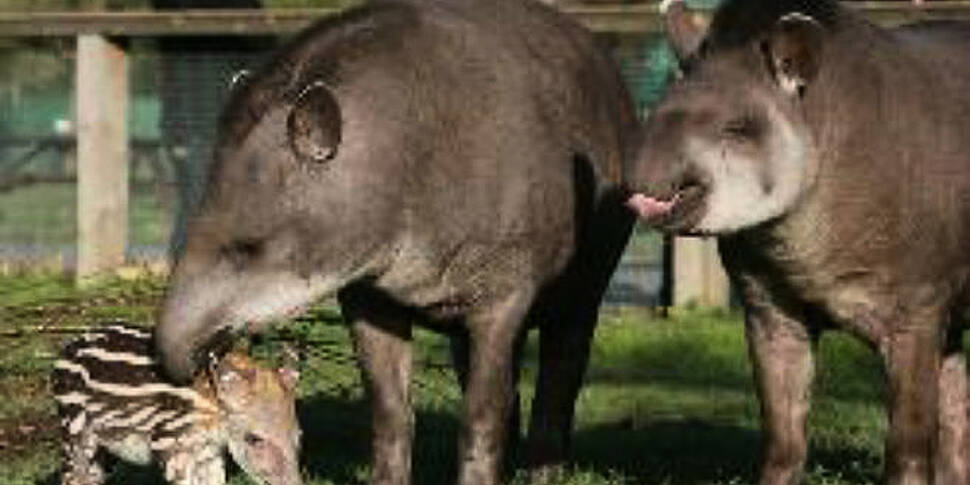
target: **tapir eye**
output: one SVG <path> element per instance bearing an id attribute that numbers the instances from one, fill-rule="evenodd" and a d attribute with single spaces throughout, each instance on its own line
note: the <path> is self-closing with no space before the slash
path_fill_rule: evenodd
<path id="1" fill-rule="evenodd" d="M 264 440 L 260 437 L 252 433 L 247 433 L 244 437 L 245 443 L 249 446 L 257 446 L 263 443 Z"/>
<path id="2" fill-rule="evenodd" d="M 724 125 L 722 130 L 724 135 L 728 137 L 738 139 L 753 140 L 759 138 L 762 131 L 761 124 L 755 118 L 748 116 L 743 116 L 729 121 Z"/>
<path id="3" fill-rule="evenodd" d="M 221 251 L 222 255 L 234 266 L 238 268 L 243 266 L 262 256 L 265 247 L 261 241 L 254 240 L 240 239 L 232 242 L 224 246 Z"/>

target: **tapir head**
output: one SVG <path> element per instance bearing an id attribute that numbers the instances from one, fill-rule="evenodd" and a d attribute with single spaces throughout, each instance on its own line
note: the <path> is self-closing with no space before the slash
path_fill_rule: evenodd
<path id="1" fill-rule="evenodd" d="M 687 10 L 680 1 L 670 4 L 666 12 L 669 36 L 682 62 L 682 73 L 645 123 L 641 146 L 624 168 L 624 183 L 631 194 L 627 204 L 643 221 L 663 229 L 683 233 L 724 234 L 755 226 L 779 217 L 793 209 L 812 188 L 818 168 L 815 144 L 805 116 L 804 103 L 813 93 L 826 46 L 826 25 L 830 12 L 823 1 L 810 13 L 783 10 L 782 4 L 813 2 L 729 1 L 713 16 Z M 763 4 L 763 8 L 753 8 L 754 3 Z"/>
<path id="2" fill-rule="evenodd" d="M 327 204 L 320 201 L 321 187 L 327 185 L 328 164 L 335 162 L 341 138 L 341 114 L 331 88 L 320 82 L 268 90 L 265 79 L 260 90 L 246 84 L 238 88 L 223 114 L 211 172 L 200 209 L 188 225 L 184 252 L 177 260 L 155 334 L 158 355 L 173 379 L 187 381 L 214 347 L 228 342 L 227 335 L 245 327 L 252 330 L 273 319 L 301 310 L 321 294 L 332 290 L 333 282 L 318 271 L 323 253 L 321 234 L 327 232 Z"/>
<path id="3" fill-rule="evenodd" d="M 238 465 L 257 483 L 264 485 L 302 485 L 299 462 L 301 432 L 295 406 L 299 373 L 291 367 L 263 368 L 243 354 L 231 353 L 224 358 L 210 366 L 212 387 L 221 411 L 228 451 Z"/>

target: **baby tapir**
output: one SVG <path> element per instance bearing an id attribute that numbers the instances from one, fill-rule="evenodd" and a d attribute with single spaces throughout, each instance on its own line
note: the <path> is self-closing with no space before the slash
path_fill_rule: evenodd
<path id="1" fill-rule="evenodd" d="M 289 369 L 267 369 L 256 366 L 247 356 L 233 353 L 211 364 L 208 374 L 204 372 L 189 386 L 179 387 L 165 381 L 152 354 L 152 334 L 137 327 L 119 324 L 110 326 L 69 343 L 54 366 L 53 387 L 63 430 L 65 458 L 64 485 L 94 485 L 103 483 L 105 475 L 95 457 L 99 449 L 104 449 L 124 460 L 139 464 L 160 463 L 169 482 L 184 485 L 217 485 L 225 483 L 224 452 L 226 448 L 237 463 L 259 484 L 294 485 L 301 483 L 298 463 L 300 432 L 295 412 L 295 386 L 297 374 Z"/>

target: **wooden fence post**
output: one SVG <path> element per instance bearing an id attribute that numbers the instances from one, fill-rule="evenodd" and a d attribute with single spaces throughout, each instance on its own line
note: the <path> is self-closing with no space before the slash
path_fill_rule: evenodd
<path id="1" fill-rule="evenodd" d="M 127 128 L 128 84 L 127 61 L 124 49 L 102 36 L 82 34 L 77 37 L 77 58 L 75 92 L 77 124 L 77 217 L 78 229 L 76 278 L 81 281 L 124 264 L 128 229 L 128 145 Z"/>
<path id="2" fill-rule="evenodd" d="M 674 239 L 673 262 L 673 305 L 694 304 L 711 307 L 728 307 L 730 303 L 730 285 L 726 274 L 721 264 L 715 238 L 683 238 L 679 237 Z"/>

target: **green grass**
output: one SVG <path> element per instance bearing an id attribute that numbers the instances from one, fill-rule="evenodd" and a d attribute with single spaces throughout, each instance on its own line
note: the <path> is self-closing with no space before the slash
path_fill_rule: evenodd
<path id="1" fill-rule="evenodd" d="M 74 245 L 77 236 L 76 219 L 76 187 L 72 184 L 35 184 L 0 193 L 0 237 L 6 244 L 27 245 Z M 167 244 L 174 214 L 174 201 L 168 200 L 175 195 L 167 194 L 164 198 L 151 187 L 140 188 L 130 192 L 129 211 L 129 243 L 134 244 Z"/>
<path id="2" fill-rule="evenodd" d="M 720 485 L 755 483 L 759 443 L 758 406 L 752 388 L 739 314 L 684 309 L 664 321 L 637 310 L 606 310 L 596 335 L 587 381 L 579 399 L 573 458 L 557 482 L 566 485 L 673 484 Z M 15 328 L 69 328 L 90 325 L 110 316 L 149 323 L 163 287 L 159 280 L 113 281 L 78 291 L 65 279 L 41 276 L 0 277 L 0 332 L 8 332 L 0 340 L 0 395 L 10 397 L 0 401 L 0 451 L 0 484 L 54 483 L 59 460 L 53 407 L 46 381 L 55 353 L 66 336 L 56 333 L 9 335 Z M 307 343 L 302 372 L 300 410 L 304 430 L 305 470 L 309 485 L 366 483 L 369 466 L 368 447 L 369 419 L 346 330 L 331 307 L 322 307 L 281 331 L 256 340 L 252 348 L 256 355 L 272 360 L 281 336 Z M 832 334 L 821 341 L 815 405 L 810 419 L 811 441 L 807 483 L 815 485 L 877 484 L 886 424 L 880 400 L 882 379 L 879 362 L 868 349 L 843 335 Z M 421 330 L 415 337 L 421 367 L 415 380 L 417 423 L 414 471 L 417 483 L 446 484 L 454 475 L 460 397 L 448 366 L 448 344 L 442 337 Z M 156 471 L 118 465 L 109 483 L 162 484 Z M 536 366 L 531 358 L 526 361 L 521 389 L 527 403 Z M 513 469 L 510 481 L 515 485 L 528 484 L 527 473 Z M 236 470 L 230 483 L 242 485 L 249 482 Z M 534 337 L 526 355 L 535 356 Z"/>

